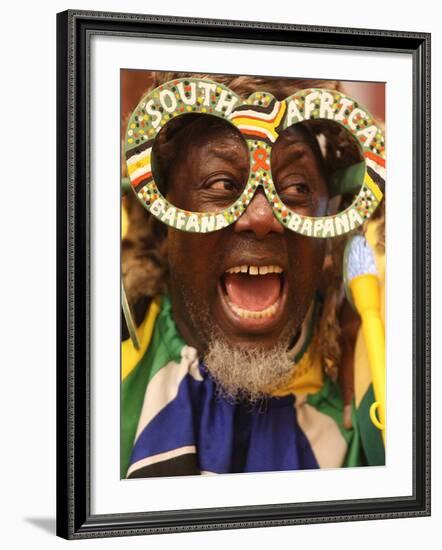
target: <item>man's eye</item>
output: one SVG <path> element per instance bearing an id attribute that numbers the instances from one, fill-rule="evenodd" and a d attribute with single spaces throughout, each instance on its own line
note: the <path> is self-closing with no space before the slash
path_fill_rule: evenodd
<path id="1" fill-rule="evenodd" d="M 221 191 L 234 191 L 237 187 L 234 182 L 226 179 L 218 179 L 218 180 L 208 183 L 207 188 L 212 190 Z"/>
<path id="2" fill-rule="evenodd" d="M 298 184 L 293 184 L 289 186 L 286 190 L 286 191 L 294 193 L 306 195 L 311 193 L 309 188 L 306 184 L 300 183 L 296 183 Z"/>
<path id="3" fill-rule="evenodd" d="M 300 197 L 306 198 L 311 195 L 311 191 L 310 187 L 306 184 L 301 182 L 299 183 L 284 184 L 280 189 L 280 194 L 290 197 Z"/>

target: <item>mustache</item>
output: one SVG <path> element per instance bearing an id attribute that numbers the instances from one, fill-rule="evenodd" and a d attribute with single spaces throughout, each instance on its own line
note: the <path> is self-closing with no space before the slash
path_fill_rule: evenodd
<path id="1" fill-rule="evenodd" d="M 239 263 L 249 264 L 258 263 L 268 263 L 281 265 L 285 270 L 288 266 L 288 252 L 286 242 L 281 234 L 268 235 L 265 239 L 259 240 L 251 234 L 244 234 L 240 236 L 235 234 L 234 238 L 228 239 L 213 259 L 215 270 L 220 273 L 223 273 L 227 265 L 233 265 Z"/>

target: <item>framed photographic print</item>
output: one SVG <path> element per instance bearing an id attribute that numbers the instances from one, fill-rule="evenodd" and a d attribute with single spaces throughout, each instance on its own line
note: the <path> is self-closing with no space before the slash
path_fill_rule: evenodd
<path id="1" fill-rule="evenodd" d="M 430 307 L 429 156 L 430 63 L 429 34 L 77 11 L 57 14 L 58 333 L 57 404 L 57 534 L 68 539 L 428 515 L 430 511 Z"/>

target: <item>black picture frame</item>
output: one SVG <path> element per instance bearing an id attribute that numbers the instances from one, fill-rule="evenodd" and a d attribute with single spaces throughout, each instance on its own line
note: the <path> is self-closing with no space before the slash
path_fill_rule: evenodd
<path id="1" fill-rule="evenodd" d="M 422 33 L 294 25 L 290 24 L 219 20 L 70 10 L 57 14 L 57 535 L 69 539 L 286 525 L 424 516 L 430 515 L 430 34 Z M 411 54 L 413 64 L 413 409 L 413 496 L 353 500 L 131 513 L 92 515 L 90 508 L 90 374 L 90 219 L 93 214 L 90 207 L 89 150 L 89 104 L 90 38 L 96 34 L 217 41 L 369 51 Z"/>

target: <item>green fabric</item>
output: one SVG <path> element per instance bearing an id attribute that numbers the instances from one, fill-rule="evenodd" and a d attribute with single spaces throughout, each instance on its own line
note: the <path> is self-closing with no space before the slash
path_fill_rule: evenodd
<path id="1" fill-rule="evenodd" d="M 176 327 L 172 319 L 170 301 L 168 297 L 163 297 L 160 309 L 148 348 L 139 362 L 122 383 L 121 394 L 121 420 L 120 477 L 125 478 L 129 463 L 130 456 L 144 399 L 146 388 L 153 376 L 170 361 L 180 362 L 181 358 L 181 351 L 185 343 L 178 334 Z"/>
<path id="2" fill-rule="evenodd" d="M 344 462 L 343 467 L 348 467 L 363 466 L 367 465 L 367 460 L 362 448 L 361 441 L 360 430 L 357 422 L 356 413 L 355 403 L 353 399 L 352 406 L 352 417 L 353 435 L 348 447 L 347 453 Z"/>
<path id="3" fill-rule="evenodd" d="M 343 424 L 343 400 L 340 385 L 333 382 L 327 375 L 323 387 L 319 392 L 307 396 L 307 402 L 321 412 L 330 416 L 336 423 L 348 446 L 346 456 L 342 467 L 371 466 L 385 465 L 385 453 L 381 433 L 372 423 L 369 417 L 369 409 L 374 400 L 373 390 L 371 384 L 358 409 L 352 402 L 352 429 L 346 429 Z"/>
<path id="4" fill-rule="evenodd" d="M 341 194 L 355 194 L 359 192 L 363 184 L 365 172 L 365 161 L 361 162 L 339 170 L 333 173 L 329 181 L 329 188 L 330 196 L 333 196 Z"/>
<path id="5" fill-rule="evenodd" d="M 367 460 L 368 465 L 375 466 L 385 465 L 385 451 L 381 431 L 373 425 L 369 415 L 369 410 L 375 399 L 372 385 L 370 385 L 360 404 L 359 408 L 356 411 L 356 420 L 361 436 L 361 441 Z"/>

